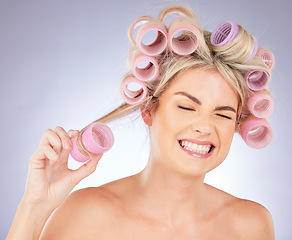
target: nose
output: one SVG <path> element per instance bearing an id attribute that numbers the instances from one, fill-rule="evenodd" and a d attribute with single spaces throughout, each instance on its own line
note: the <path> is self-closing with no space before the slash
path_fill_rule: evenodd
<path id="1" fill-rule="evenodd" d="M 214 130 L 214 126 L 212 121 L 208 115 L 197 115 L 194 119 L 192 125 L 192 131 L 196 133 L 199 136 L 207 136 L 211 135 Z"/>

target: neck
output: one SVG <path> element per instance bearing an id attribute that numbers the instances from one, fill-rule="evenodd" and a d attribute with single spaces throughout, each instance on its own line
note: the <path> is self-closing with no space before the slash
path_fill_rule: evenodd
<path id="1" fill-rule="evenodd" d="M 139 184 L 139 196 L 143 206 L 145 206 L 145 211 L 150 214 L 163 220 L 166 224 L 171 226 L 183 224 L 199 218 L 203 215 L 206 202 L 206 190 L 204 182 L 204 176 L 186 176 L 173 170 L 165 168 L 162 163 L 155 159 L 150 154 L 150 158 L 146 167 L 142 172 L 137 175 Z"/>

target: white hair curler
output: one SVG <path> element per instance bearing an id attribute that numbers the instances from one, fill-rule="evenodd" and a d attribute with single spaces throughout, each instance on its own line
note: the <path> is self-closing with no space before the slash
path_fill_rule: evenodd
<path id="1" fill-rule="evenodd" d="M 245 77 L 246 82 L 248 86 L 251 90 L 258 91 L 264 89 L 268 83 L 270 78 L 270 76 L 268 72 L 264 70 L 258 69 L 255 69 L 248 71 Z"/>
<path id="2" fill-rule="evenodd" d="M 275 60 L 274 56 L 272 52 L 266 49 L 262 49 L 258 51 L 256 55 L 260 57 L 270 69 L 273 69 L 275 61 Z"/>
<path id="3" fill-rule="evenodd" d="M 144 55 L 140 55 L 138 56 L 137 56 L 133 64 L 133 70 L 132 70 L 135 77 L 140 80 L 145 82 L 154 80 L 157 76 L 159 72 L 159 68 L 157 59 L 155 57 Z"/>
<path id="4" fill-rule="evenodd" d="M 266 94 L 255 94 L 250 98 L 249 99 L 247 103 L 247 106 L 250 112 L 255 116 L 259 118 L 265 118 L 269 116 L 273 111 L 274 107 L 274 103 L 272 98 L 270 95 Z"/>
<path id="5" fill-rule="evenodd" d="M 102 154 L 107 151 L 110 150 L 113 145 L 114 141 L 114 137 L 112 132 L 110 128 L 106 125 L 102 123 L 94 123 L 90 125 L 84 130 L 84 131 L 81 136 L 81 141 L 85 148 L 90 154 L 86 153 L 86 151 L 81 151 L 78 149 L 77 142 L 77 136 L 75 136 L 71 139 L 72 145 L 72 149 L 70 152 L 72 158 L 79 162 L 85 162 L 89 160 L 90 159 L 90 155 L 95 155 Z"/>
<path id="6" fill-rule="evenodd" d="M 141 81 L 133 77 L 131 77 L 126 80 L 121 87 L 121 95 L 124 101 L 129 104 L 132 105 L 142 102 L 147 96 L 148 95 L 148 91 L 146 85 Z M 139 89 L 131 89 L 130 86 L 131 84 L 135 84 L 139 86 Z"/>
<path id="7" fill-rule="evenodd" d="M 196 25 L 186 17 L 180 17 L 176 19 L 171 23 L 171 24 L 168 31 L 168 44 L 170 49 L 174 52 L 179 55 L 187 55 L 192 53 L 195 52 L 199 45 L 198 37 L 201 33 L 200 30 L 197 25 Z"/>
<path id="8" fill-rule="evenodd" d="M 250 147 L 258 149 L 263 148 L 270 144 L 271 140 L 272 140 L 273 134 L 272 130 L 270 126 L 265 120 L 256 118 L 251 118 L 244 123 L 241 128 L 241 132 L 240 133 L 243 139 L 247 144 Z"/>

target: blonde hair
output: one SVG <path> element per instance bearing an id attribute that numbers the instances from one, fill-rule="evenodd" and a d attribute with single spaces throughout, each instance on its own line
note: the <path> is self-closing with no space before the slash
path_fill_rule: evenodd
<path id="1" fill-rule="evenodd" d="M 247 107 L 247 100 L 255 93 L 249 89 L 245 81 L 245 75 L 249 70 L 254 69 L 264 70 L 270 75 L 271 73 L 269 68 L 261 58 L 257 56 L 253 57 L 248 63 L 245 63 L 250 56 L 254 48 L 254 39 L 247 31 L 239 25 L 239 33 L 232 43 L 224 46 L 216 46 L 212 45 L 210 40 L 211 32 L 200 29 L 201 36 L 198 36 L 199 46 L 197 50 L 193 53 L 185 56 L 178 55 L 167 49 L 161 54 L 156 56 L 159 66 L 159 74 L 154 81 L 145 82 L 148 92 L 148 97 L 141 102 L 134 105 L 124 103 L 109 113 L 93 122 L 107 123 L 131 113 L 141 108 L 146 109 L 156 110 L 159 103 L 159 98 L 176 78 L 186 71 L 193 68 L 197 68 L 216 71 L 220 73 L 238 94 L 239 98 L 238 115 L 240 119 L 239 126 L 252 116 Z M 172 11 L 184 14 L 194 25 L 199 26 L 194 12 L 188 7 L 180 5 L 174 5 L 166 8 L 161 12 L 157 19 L 148 16 L 144 16 L 136 20 L 134 23 L 145 20 L 163 24 L 163 20 L 168 13 Z M 128 64 L 131 65 L 135 55 L 139 54 L 139 50 L 135 47 L 129 50 L 128 60 Z M 130 77 L 134 75 L 129 71 L 123 78 L 121 85 Z M 129 29 L 129 37 L 132 42 L 131 33 Z M 264 91 L 269 94 L 267 87 Z M 86 127 L 80 132 L 82 133 Z M 182 36 L 186 38 L 189 36 Z"/>

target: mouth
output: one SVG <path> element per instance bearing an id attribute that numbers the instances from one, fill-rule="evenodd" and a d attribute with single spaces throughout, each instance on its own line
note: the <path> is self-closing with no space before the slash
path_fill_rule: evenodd
<path id="1" fill-rule="evenodd" d="M 207 158 L 211 156 L 215 148 L 215 146 L 211 143 L 204 143 L 198 144 L 200 143 L 194 143 L 193 141 L 183 140 L 179 140 L 178 142 L 182 149 L 190 155 L 197 157 L 203 158 Z"/>

